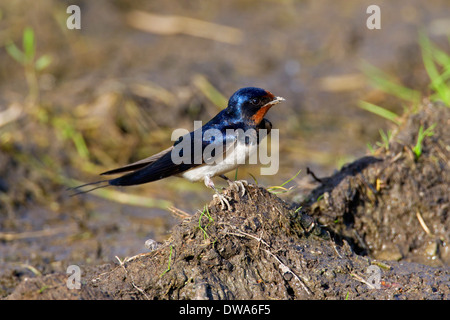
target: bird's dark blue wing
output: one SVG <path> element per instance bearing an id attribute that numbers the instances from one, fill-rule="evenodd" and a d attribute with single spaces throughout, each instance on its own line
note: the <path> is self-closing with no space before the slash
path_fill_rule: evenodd
<path id="1" fill-rule="evenodd" d="M 170 147 L 156 154 L 149 157 L 130 164 L 126 165 L 122 167 L 111 170 L 101 173 L 101 175 L 109 175 L 121 173 L 138 170 L 151 164 L 155 162 L 165 155 L 165 154 L 170 152 L 173 148 L 173 146 Z"/>
<path id="2" fill-rule="evenodd" d="M 103 174 L 110 174 L 133 170 L 135 171 L 114 179 L 109 180 L 109 185 L 125 186 L 142 184 L 162 179 L 173 175 L 177 175 L 183 172 L 206 163 L 210 163 L 223 155 L 226 150 L 235 140 L 233 136 L 225 134 L 220 130 L 209 127 L 199 129 L 198 131 L 194 131 L 182 137 L 175 142 L 174 146 L 168 149 L 166 153 L 160 154 L 159 158 L 151 157 L 137 162 L 127 166 L 109 171 Z"/>
<path id="3" fill-rule="evenodd" d="M 181 173 L 198 165 L 192 164 L 187 164 L 183 163 L 179 164 L 175 164 L 172 160 L 171 152 L 168 152 L 156 161 L 151 164 L 144 167 L 135 171 L 122 176 L 115 179 L 109 180 L 109 184 L 112 185 L 123 186 L 136 185 L 163 179 L 163 178 Z"/>

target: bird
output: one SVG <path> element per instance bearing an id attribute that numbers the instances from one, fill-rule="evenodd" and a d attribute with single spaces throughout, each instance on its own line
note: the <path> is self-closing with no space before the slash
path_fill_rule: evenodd
<path id="1" fill-rule="evenodd" d="M 101 173 L 100 175 L 105 176 L 116 174 L 124 174 L 116 178 L 97 181 L 78 186 L 72 189 L 77 190 L 87 186 L 100 185 L 85 191 L 79 191 L 75 194 L 88 192 L 100 188 L 111 186 L 127 186 L 143 184 L 163 179 L 172 176 L 178 176 L 194 182 L 203 181 L 205 185 L 215 191 L 214 197 L 218 197 L 223 208 L 231 209 L 227 197 L 219 193 L 214 184 L 212 178 L 218 176 L 226 180 L 230 185 L 242 190 L 245 195 L 246 181 L 232 181 L 224 174 L 244 164 L 249 157 L 255 153 L 260 142 L 272 130 L 272 123 L 264 117 L 271 107 L 285 100 L 283 97 L 275 96 L 269 91 L 255 87 L 246 87 L 238 90 L 229 98 L 227 106 L 203 126 L 180 137 L 170 147 L 156 154 L 128 165 Z"/>

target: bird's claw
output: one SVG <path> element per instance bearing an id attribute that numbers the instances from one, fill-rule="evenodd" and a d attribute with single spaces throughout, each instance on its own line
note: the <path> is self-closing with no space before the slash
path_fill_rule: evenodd
<path id="1" fill-rule="evenodd" d="M 229 186 L 234 190 L 239 193 L 241 190 L 241 196 L 242 198 L 245 194 L 246 192 L 246 187 L 248 186 L 248 182 L 245 180 L 238 180 L 234 181 L 228 180 Z"/>
<path id="2" fill-rule="evenodd" d="M 230 199 L 226 199 L 230 197 L 227 197 L 226 195 L 218 193 L 214 194 L 213 198 L 218 198 L 221 204 L 221 210 L 225 210 L 226 207 L 228 211 L 231 211 L 231 206 L 229 202 Z"/>

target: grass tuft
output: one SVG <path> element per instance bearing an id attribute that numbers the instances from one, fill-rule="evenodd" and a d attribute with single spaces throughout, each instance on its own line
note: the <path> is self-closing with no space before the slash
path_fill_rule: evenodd
<path id="1" fill-rule="evenodd" d="M 406 87 L 399 83 L 396 78 L 386 73 L 380 69 L 366 62 L 363 62 L 361 68 L 366 75 L 373 86 L 388 94 L 389 94 L 403 100 L 413 103 L 414 105 L 418 105 L 421 100 L 421 95 L 419 91 Z"/>
<path id="2" fill-rule="evenodd" d="M 212 223 L 214 222 L 214 220 L 211 216 L 209 212 L 208 208 L 205 204 L 204 210 L 202 211 L 198 221 L 199 227 L 198 225 L 199 229 L 203 232 L 204 241 L 205 240 L 210 237 L 209 236 L 206 231 L 207 227 Z M 204 228 L 201 223 L 202 218 L 205 214 L 208 219 L 209 222 L 208 223 Z"/>
<path id="3" fill-rule="evenodd" d="M 289 192 L 292 188 L 293 187 L 287 188 L 283 187 L 294 179 L 300 174 L 301 170 L 299 170 L 294 176 L 279 186 L 272 186 L 267 188 L 268 191 L 274 194 L 284 193 Z"/>
<path id="4" fill-rule="evenodd" d="M 434 93 L 431 95 L 432 100 L 441 100 L 448 106 L 450 106 L 450 56 L 441 50 L 435 45 L 431 43 L 430 39 L 426 36 L 424 32 L 419 32 L 419 41 L 422 53 L 423 62 L 428 75 L 431 81 L 430 86 Z"/>
<path id="5" fill-rule="evenodd" d="M 413 148 L 412 151 L 414 152 L 416 161 L 419 159 L 422 154 L 422 143 L 425 138 L 426 137 L 430 137 L 434 135 L 434 133 L 433 129 L 435 128 L 436 124 L 434 124 L 429 127 L 425 131 L 423 125 L 420 126 L 416 144 Z"/>
<path id="6" fill-rule="evenodd" d="M 433 101 L 440 100 L 448 107 L 450 107 L 450 55 L 446 53 L 433 44 L 424 32 L 420 30 L 419 35 L 419 43 L 421 50 L 424 67 L 431 81 L 429 87 L 432 92 L 429 98 Z M 408 112 L 413 112 L 421 101 L 423 97 L 419 91 L 403 86 L 393 77 L 373 66 L 367 63 L 363 63 L 362 69 L 374 86 L 386 93 L 406 101 L 412 104 L 412 108 Z M 399 116 L 395 113 L 384 108 L 365 101 L 359 101 L 359 107 L 393 122 L 397 125 L 401 124 Z M 422 143 L 424 138 L 432 136 L 435 125 L 434 124 L 424 131 L 423 125 L 420 127 L 416 144 L 412 149 L 415 155 L 417 161 L 422 153 Z M 386 135 L 380 128 L 380 134 L 383 142 L 377 142 L 376 146 L 385 148 L 388 152 L 392 132 L 388 131 Z M 369 151 L 373 154 L 375 151 L 374 146 L 367 144 Z M 450 35 L 448 39 L 450 45 Z"/>
<path id="7" fill-rule="evenodd" d="M 33 105 L 39 101 L 39 88 L 37 76 L 37 73 L 48 67 L 52 63 L 52 58 L 50 55 L 46 54 L 38 58 L 36 56 L 36 42 L 34 30 L 30 27 L 26 27 L 23 32 L 22 39 L 22 50 L 17 47 L 12 41 L 8 41 L 5 46 L 5 48 L 10 57 L 23 66 L 27 83 L 29 90 L 28 99 L 30 104 Z"/>

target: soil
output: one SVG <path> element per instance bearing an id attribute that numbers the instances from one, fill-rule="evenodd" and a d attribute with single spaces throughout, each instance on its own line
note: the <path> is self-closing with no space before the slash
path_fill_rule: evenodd
<path id="1" fill-rule="evenodd" d="M 450 108 L 430 103 L 408 119 L 390 141 L 389 150 L 379 149 L 375 155 L 364 157 L 346 166 L 330 177 L 320 179 L 320 185 L 312 191 L 300 205 L 286 202 L 264 188 L 250 184 L 243 195 L 240 189 L 230 187 L 223 191 L 230 199 L 232 211 L 224 210 L 217 198 L 201 211 L 184 219 L 172 229 L 170 238 L 163 243 L 154 243 L 151 251 L 109 264 L 83 270 L 82 290 L 68 290 L 66 274 L 52 274 L 24 279 L 6 299 L 264 299 L 450 299 L 449 237 L 450 219 L 448 213 L 450 176 L 448 171 L 450 134 L 446 129 L 450 120 Z M 436 123 L 433 136 L 424 140 L 422 153 L 418 159 L 411 151 L 421 124 L 426 128 Z"/>
<path id="2" fill-rule="evenodd" d="M 430 81 L 423 64 L 416 30 L 423 30 L 437 46 L 448 53 L 448 21 L 450 6 L 447 0 L 379 1 L 382 12 L 382 29 L 370 31 L 366 26 L 368 1 L 253 1 L 231 0 L 226 2 L 188 1 L 70 1 L 82 8 L 82 30 L 68 30 L 65 26 L 67 4 L 62 1 L 0 2 L 0 299 L 446 299 L 450 299 L 449 202 L 449 108 L 428 101 Z M 72 198 L 66 188 L 80 182 L 96 181 L 100 172 L 131 163 L 168 147 L 168 138 L 175 128 L 192 129 L 193 120 L 207 121 L 223 107 L 212 100 L 210 86 L 227 97 L 237 89 L 248 85 L 262 87 L 287 99 L 266 116 L 280 132 L 280 170 L 276 175 L 260 176 L 252 166 L 240 168 L 237 177 L 251 182 L 244 195 L 229 187 L 222 191 L 233 199 L 231 211 L 224 211 L 203 185 L 172 178 L 141 186 L 117 190 L 121 196 L 141 196 L 140 201 L 153 204 L 123 203 L 119 197 L 101 197 L 95 192 Z M 238 36 L 233 44 L 185 33 L 146 32 L 133 26 L 130 16 L 135 11 L 192 18 L 214 23 L 208 35 L 220 34 L 221 26 L 232 27 Z M 36 60 L 44 55 L 51 56 L 50 66 L 36 73 L 39 95 L 31 104 L 31 89 L 23 67 L 3 49 L 11 40 L 22 50 L 24 27 L 35 30 Z M 398 83 L 423 94 L 420 107 L 374 88 L 361 70 L 360 60 L 379 67 Z M 356 106 L 361 99 L 405 115 L 399 127 Z M 367 155 L 366 145 L 380 139 L 379 130 L 395 130 L 388 146 Z M 81 290 L 68 290 L 66 269 L 72 264 L 81 268 Z M 435 124 L 433 135 L 425 138 L 420 158 L 413 152 L 420 126 L 426 129 Z M 169 213 L 169 204 L 182 209 L 184 219 Z M 301 173 L 282 189 L 270 189 L 289 179 L 301 169 Z"/>
<path id="3" fill-rule="evenodd" d="M 450 178 L 448 153 L 450 109 L 444 106 L 428 104 L 419 112 L 409 117 L 390 142 L 388 149 L 381 148 L 372 156 L 368 156 L 343 167 L 340 172 L 330 178 L 325 178 L 322 184 L 309 195 L 309 200 L 303 203 L 306 212 L 316 218 L 321 225 L 325 225 L 339 238 L 348 240 L 358 253 L 371 256 L 377 259 L 411 261 L 436 266 L 448 266 L 450 262 L 450 253 L 448 245 L 450 240 L 449 195 Z M 412 151 L 412 146 L 416 145 L 419 127 L 428 128 L 435 125 L 433 136 L 426 138 L 423 144 L 423 154 L 418 158 Z"/>

